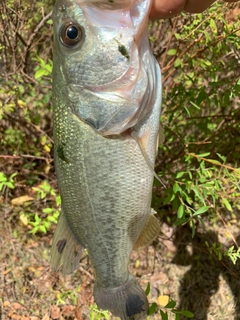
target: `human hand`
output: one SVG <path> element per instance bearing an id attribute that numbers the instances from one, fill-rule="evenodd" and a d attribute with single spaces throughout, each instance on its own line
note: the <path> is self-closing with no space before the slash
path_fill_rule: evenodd
<path id="1" fill-rule="evenodd" d="M 153 19 L 169 18 L 172 17 L 181 12 L 184 11 L 192 13 L 198 13 L 203 11 L 208 8 L 211 4 L 215 2 L 215 0 L 153 0 L 152 7 L 150 13 L 150 18 Z M 225 0 L 225 2 L 237 2 L 240 0 Z"/>

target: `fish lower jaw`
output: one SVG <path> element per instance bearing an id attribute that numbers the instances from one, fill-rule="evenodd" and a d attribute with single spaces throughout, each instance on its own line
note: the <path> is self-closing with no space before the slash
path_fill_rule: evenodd
<path id="1" fill-rule="evenodd" d="M 149 307 L 147 298 L 145 293 L 135 278 L 129 276 L 129 280 L 121 285 L 122 286 L 105 288 L 99 286 L 98 283 L 95 283 L 94 290 L 94 297 L 98 307 L 104 310 L 109 310 L 113 315 L 121 318 L 121 320 L 126 320 L 131 319 L 134 315 L 134 319 L 139 320 L 146 319 Z"/>

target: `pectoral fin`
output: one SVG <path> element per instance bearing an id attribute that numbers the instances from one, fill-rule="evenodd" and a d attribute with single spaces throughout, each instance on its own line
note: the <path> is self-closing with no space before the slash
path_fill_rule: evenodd
<path id="1" fill-rule="evenodd" d="M 66 221 L 63 210 L 62 209 L 54 235 L 53 240 L 51 252 L 51 265 L 53 270 L 56 271 L 62 266 L 62 270 L 63 274 L 69 274 L 73 272 L 78 267 L 81 255 L 83 251 L 83 247 L 79 243 L 74 236 Z"/>
<path id="2" fill-rule="evenodd" d="M 158 176 L 154 170 L 153 166 L 152 166 L 150 161 L 148 155 L 145 150 L 144 145 L 141 140 L 143 140 L 142 139 L 138 137 L 137 133 L 134 130 L 133 132 L 132 130 L 131 135 L 137 143 L 139 147 L 144 159 L 146 163 L 146 164 L 153 175 L 163 186 L 166 190 L 166 187 L 164 183 L 162 181 Z M 157 144 L 158 146 L 158 142 L 157 140 Z"/>
<path id="3" fill-rule="evenodd" d="M 158 235 L 160 231 L 160 224 L 158 220 L 154 215 L 153 213 L 155 213 L 153 209 L 152 210 L 151 214 L 149 214 L 146 222 L 144 227 L 135 244 L 133 250 L 139 250 L 149 245 Z"/>

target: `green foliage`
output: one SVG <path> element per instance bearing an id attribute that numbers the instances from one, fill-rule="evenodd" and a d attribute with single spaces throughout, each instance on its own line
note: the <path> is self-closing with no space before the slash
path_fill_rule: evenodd
<path id="1" fill-rule="evenodd" d="M 77 305 L 77 295 L 79 292 L 81 287 L 80 285 L 74 290 L 70 290 L 61 292 L 57 294 L 57 304 L 65 304 L 71 302 L 75 305 Z"/>
<path id="2" fill-rule="evenodd" d="M 51 60 L 51 25 L 48 24 L 49 19 L 44 20 L 45 12 L 49 12 L 52 5 L 52 1 L 39 2 L 35 4 L 28 1 L 20 2 L 3 0 L 0 5 L 0 25 L 4 27 L 4 31 L 0 35 L 0 68 L 1 72 L 0 77 L 0 114 L 1 128 L 0 126 L 1 153 L 8 155 L 23 155 L 40 156 L 48 158 L 52 147 L 52 141 L 48 134 L 51 127 L 51 117 L 49 116 L 51 111 L 51 93 L 50 89 L 52 64 Z M 33 14 L 34 11 L 43 13 L 41 14 Z M 35 73 L 35 79 L 32 77 Z"/>
<path id="3" fill-rule="evenodd" d="M 149 316 L 153 315 L 154 314 L 160 313 L 161 317 L 162 320 L 167 320 L 169 319 L 169 315 L 174 315 L 174 319 L 177 320 L 179 320 L 181 315 L 186 317 L 189 318 L 193 318 L 194 316 L 194 314 L 189 311 L 185 310 L 178 310 L 176 307 L 176 303 L 174 300 L 170 300 L 167 305 L 163 308 L 161 306 L 161 309 L 158 307 L 156 303 L 152 303 L 149 308 Z"/>
<path id="4" fill-rule="evenodd" d="M 227 250 L 221 245 L 223 244 L 215 243 L 214 243 L 210 246 L 208 242 L 206 242 L 206 245 L 211 255 L 215 254 L 220 261 L 221 261 L 224 255 L 230 258 L 233 264 L 236 264 L 237 260 L 240 259 L 240 248 L 237 249 L 233 246 L 232 246 Z"/>
<path id="5" fill-rule="evenodd" d="M 200 220 L 202 222 L 201 216 L 208 211 L 216 209 L 217 205 L 220 205 L 233 212 L 232 205 L 233 203 L 235 205 L 239 203 L 240 190 L 239 181 L 238 183 L 240 171 L 236 169 L 226 166 L 217 160 L 208 158 L 210 152 L 198 155 L 191 153 L 187 153 L 185 159 L 186 165 L 185 170 L 180 171 L 175 174 L 175 180 L 173 186 L 167 189 L 165 193 L 167 196 L 164 202 L 166 204 L 170 202 L 172 203 L 173 210 L 177 212 L 177 220 L 175 224 L 177 226 L 187 222 L 191 223 L 193 230 L 193 236 L 195 231 L 195 224 L 196 220 Z M 224 159 L 226 158 L 218 154 L 219 158 Z M 222 170 L 218 170 L 220 166 Z"/>
<path id="6" fill-rule="evenodd" d="M 9 176 L 11 177 L 7 177 L 3 172 L 0 172 L 0 191 L 3 191 L 4 188 L 8 188 L 13 189 L 15 188 L 15 183 L 13 178 L 18 174 L 16 173 L 14 173 Z"/>
<path id="7" fill-rule="evenodd" d="M 42 217 L 37 214 L 34 214 L 34 217 L 29 221 L 29 225 L 32 226 L 30 233 L 47 233 L 50 229 L 53 223 L 56 224 L 60 213 L 59 211 L 59 207 L 61 203 L 61 199 L 59 194 L 56 197 L 56 193 L 54 189 L 50 186 L 49 182 L 45 180 L 39 187 L 33 187 L 33 190 L 36 191 L 36 195 L 37 199 L 41 199 L 42 200 L 46 198 L 48 196 L 53 196 L 55 200 L 55 208 L 51 206 L 52 207 L 47 207 L 42 210 L 44 216 Z M 31 214 L 26 214 L 27 217 L 31 216 Z"/>
<path id="8" fill-rule="evenodd" d="M 89 317 L 90 315 L 90 320 L 100 320 L 104 319 L 109 320 L 111 319 L 109 314 L 108 311 L 103 311 L 99 310 L 99 309 L 96 304 L 94 304 L 90 306 L 90 312 Z"/>
<path id="9" fill-rule="evenodd" d="M 52 60 L 48 60 L 47 64 L 43 59 L 42 59 L 39 57 L 38 56 L 36 60 L 40 63 L 39 64 L 35 69 L 35 73 L 34 77 L 36 80 L 43 77 L 44 76 L 51 76 L 52 72 L 52 66 L 53 68 Z"/>
<path id="10" fill-rule="evenodd" d="M 180 319 L 180 315 L 182 315 L 188 318 L 193 318 L 194 316 L 194 314 L 189 311 L 185 310 L 178 310 L 176 307 L 177 303 L 173 300 L 171 299 L 165 306 L 164 308 L 158 306 L 155 302 L 151 304 L 150 304 L 148 313 L 149 317 L 155 314 L 160 314 L 162 320 L 168 320 L 169 318 L 169 314 L 172 315 L 174 315 L 175 320 L 176 320 Z M 150 284 L 149 282 L 145 291 L 146 295 L 148 296 L 150 292 Z"/>
<path id="11" fill-rule="evenodd" d="M 239 167 L 240 155 L 238 151 L 240 147 L 239 122 L 239 95 L 240 91 L 239 80 L 240 72 L 235 70 L 239 60 L 238 54 L 240 47 L 240 22 L 236 16 L 226 21 L 226 10 L 219 4 L 215 4 L 208 12 L 196 15 L 191 20 L 187 14 L 182 14 L 181 23 L 179 23 L 179 18 L 174 20 L 172 29 L 169 33 L 168 44 L 164 54 L 159 58 L 163 73 L 163 86 L 167 86 L 168 90 L 164 90 L 162 124 L 165 130 L 165 143 L 161 148 L 156 170 L 166 185 L 168 189 L 157 191 L 157 198 L 153 196 L 153 205 L 160 208 L 170 204 L 172 209 L 172 215 L 167 217 L 168 221 L 178 226 L 187 223 L 191 224 L 193 236 L 199 223 L 203 225 L 207 218 L 215 216 L 217 220 L 219 210 L 233 212 L 240 209 L 240 188 L 239 183 L 240 171 Z M 157 48 L 153 42 L 152 46 L 157 56 Z"/>
<path id="12" fill-rule="evenodd" d="M 59 216 L 59 210 L 54 209 L 50 208 L 46 208 L 42 211 L 47 215 L 43 218 L 40 218 L 37 213 L 34 216 L 34 221 L 31 222 L 30 220 L 29 224 L 33 227 L 30 232 L 31 233 L 33 234 L 38 233 L 47 233 L 47 231 L 49 231 L 52 224 L 52 223 L 56 224 Z"/>
<path id="13" fill-rule="evenodd" d="M 41 199 L 44 199 L 48 194 L 54 196 L 56 196 L 55 190 L 53 189 L 47 180 L 44 180 L 42 184 L 38 187 L 33 187 L 33 190 L 37 192 L 37 197 Z"/>

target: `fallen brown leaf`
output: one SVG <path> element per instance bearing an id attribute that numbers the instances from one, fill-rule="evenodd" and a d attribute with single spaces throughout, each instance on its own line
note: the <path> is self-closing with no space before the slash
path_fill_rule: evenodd
<path id="1" fill-rule="evenodd" d="M 75 307 L 71 305 L 65 305 L 67 306 L 63 306 L 62 311 L 62 315 L 69 317 L 74 315 L 74 311 Z"/>
<path id="2" fill-rule="evenodd" d="M 13 302 L 11 305 L 12 308 L 16 310 L 19 309 L 26 309 L 26 307 L 21 304 L 17 302 Z"/>
<path id="3" fill-rule="evenodd" d="M 34 198 L 27 195 L 23 196 L 22 196 L 12 199 L 11 202 L 12 205 L 21 205 L 26 202 L 29 201 L 34 200 Z"/>
<path id="4" fill-rule="evenodd" d="M 60 308 L 57 306 L 52 306 L 50 314 L 51 314 L 51 318 L 54 319 L 58 319 L 60 316 Z"/>
<path id="5" fill-rule="evenodd" d="M 49 320 L 50 318 L 47 312 L 43 317 L 42 320 Z"/>

